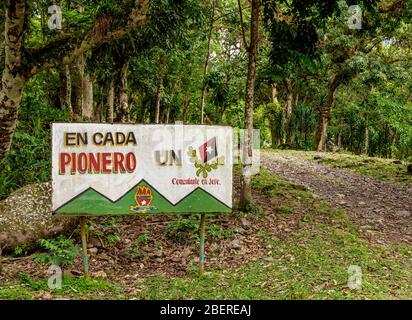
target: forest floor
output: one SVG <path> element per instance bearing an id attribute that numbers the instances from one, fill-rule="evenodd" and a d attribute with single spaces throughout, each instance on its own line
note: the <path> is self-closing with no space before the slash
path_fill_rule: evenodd
<path id="1" fill-rule="evenodd" d="M 49 290 L 47 283 L 47 265 L 36 262 L 37 251 L 27 256 L 21 248 L 11 256 L 5 257 L 0 282 L 0 299 L 412 299 L 412 246 L 407 233 L 410 229 L 401 226 L 401 221 L 410 224 L 405 212 L 410 209 L 410 189 L 407 183 L 400 186 L 384 183 L 362 176 L 305 160 L 313 155 L 297 156 L 287 152 L 266 152 L 261 153 L 263 168 L 252 180 L 254 204 L 251 212 L 247 214 L 234 210 L 232 215 L 208 216 L 206 235 L 206 272 L 202 277 L 197 276 L 199 215 L 177 217 L 173 216 L 115 217 L 93 219 L 89 220 L 90 242 L 98 252 L 90 255 L 90 279 L 81 276 L 82 260 L 79 256 L 73 265 L 66 267 L 62 289 Z M 348 280 L 352 273 L 347 269 L 352 266 L 361 267 L 362 285 L 359 289 L 348 288 Z M 240 169 L 235 168 L 234 195 L 239 193 Z M 387 223 L 393 223 L 392 227 L 379 226 L 368 213 Z M 79 243 L 79 231 L 70 236 Z M 388 207 L 389 220 L 381 210 Z M 378 193 L 382 199 L 375 198 Z"/>

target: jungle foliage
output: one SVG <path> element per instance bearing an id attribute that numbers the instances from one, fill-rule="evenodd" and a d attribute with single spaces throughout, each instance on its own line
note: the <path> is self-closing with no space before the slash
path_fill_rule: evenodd
<path id="1" fill-rule="evenodd" d="M 199 1 L 190 0 L 116 1 L 99 0 L 60 1 L 63 18 L 61 30 L 51 30 L 48 26 L 50 1 L 4 1 L 0 8 L 0 69 L 2 76 L 0 107 L 1 153 L 0 198 L 4 198 L 14 190 L 28 183 L 50 180 L 50 123 L 54 121 L 89 121 L 145 123 L 172 123 L 179 121 L 196 125 L 202 121 L 209 124 L 225 124 L 245 129 L 246 81 L 250 64 L 252 4 L 258 5 L 258 28 L 252 126 L 261 130 L 261 142 L 264 147 L 341 151 L 412 161 L 412 80 L 411 76 L 412 2 L 404 0 L 327 1 L 317 0 L 304 1 L 268 0 L 254 2 L 249 0 Z M 349 4 L 357 3 L 362 10 L 362 28 L 349 28 Z M 12 44 L 7 29 L 13 19 L 21 21 L 21 44 Z M 10 91 L 9 84 L 23 84 L 21 97 Z M 13 51 L 17 60 L 9 61 Z M 139 22 L 129 22 L 139 16 Z"/>

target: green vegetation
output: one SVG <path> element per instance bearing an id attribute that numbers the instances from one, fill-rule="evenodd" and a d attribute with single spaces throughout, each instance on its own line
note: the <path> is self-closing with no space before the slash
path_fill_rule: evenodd
<path id="1" fill-rule="evenodd" d="M 29 252 L 36 247 L 36 244 L 24 244 L 26 245 L 17 246 L 14 250 L 13 254 L 11 255 L 14 257 L 18 257 L 23 256 L 28 254 L 28 252 Z"/>
<path id="2" fill-rule="evenodd" d="M 312 205 L 315 201 L 315 200 L 312 194 L 304 190 L 304 187 L 291 184 L 277 176 L 262 168 L 259 173 L 252 180 L 252 185 L 253 189 L 267 196 L 265 205 L 266 209 L 273 213 L 283 213 L 285 214 L 293 212 L 294 209 L 307 205 Z"/>
<path id="3" fill-rule="evenodd" d="M 144 245 L 148 243 L 149 239 L 149 234 L 147 233 L 143 233 L 138 236 L 137 240 L 140 245 Z"/>
<path id="4" fill-rule="evenodd" d="M 117 234 L 111 234 L 107 235 L 107 240 L 109 244 L 109 246 L 115 246 L 117 242 L 118 243 L 121 239 L 121 236 L 120 235 L 116 233 Z"/>
<path id="5" fill-rule="evenodd" d="M 49 1 L 13 0 L 0 3 L 0 200 L 6 199 L 11 193 L 28 184 L 50 181 L 51 122 L 81 122 L 163 124 L 180 122 L 187 124 L 230 125 L 236 130 L 260 128 L 260 143 L 263 148 L 304 150 L 308 152 L 283 151 L 291 155 L 389 182 L 410 185 L 412 176 L 406 174 L 406 167 L 412 160 L 412 22 L 412 2 L 407 0 L 356 0 L 362 11 L 362 28 L 353 28 L 348 22 L 350 0 L 285 1 L 281 0 L 206 0 L 130 0 L 58 1 L 63 14 L 62 31 L 47 27 Z M 247 244 L 241 243 L 237 236 L 251 237 L 252 226 L 234 229 L 209 217 L 205 235 L 210 240 L 214 259 L 220 259 L 219 251 L 234 259 L 242 253 L 246 263 L 236 268 L 226 261 L 219 267 L 210 267 L 203 278 L 194 276 L 196 261 L 190 256 L 186 276 L 172 277 L 165 275 L 147 278 L 126 288 L 118 278 L 105 281 L 79 278 L 65 279 L 61 290 L 50 291 L 38 274 L 24 274 L 0 284 L 0 298 L 21 299 L 65 297 L 77 298 L 199 298 L 360 299 L 412 298 L 411 247 L 368 243 L 364 230 L 349 222 L 345 211 L 331 208 L 302 187 L 290 184 L 264 169 L 249 182 L 249 160 L 237 169 L 242 187 L 236 196 L 240 210 L 228 216 L 231 223 L 252 218 L 260 227 Z M 167 239 L 159 239 L 146 230 L 132 236 L 121 252 L 123 234 L 118 226 L 125 223 L 121 218 L 102 217 L 102 232 L 91 221 L 86 231 L 96 236 L 104 249 L 115 251 L 119 258 L 139 261 L 137 268 L 146 268 L 140 260 L 151 258 L 147 248 L 163 251 L 169 245 L 199 244 L 199 215 L 175 217 L 164 229 Z M 80 250 L 70 238 L 59 237 L 39 243 L 46 251 L 36 256 L 37 262 L 67 266 L 75 262 Z M 63 213 L 91 206 L 89 212 L 104 215 L 108 206 L 118 206 L 93 190 L 89 190 L 59 209 Z M 192 197 L 207 204 L 203 212 L 227 212 L 231 210 L 199 189 L 178 204 L 181 212 L 190 212 Z M 362 290 L 350 290 L 346 285 L 349 265 L 361 266 L 364 278 Z M 153 205 L 175 213 L 175 207 L 155 192 Z M 25 256 L 32 248 L 23 244 L 14 250 L 14 259 Z M 259 240 L 265 244 L 266 251 L 242 252 L 245 245 L 252 249 Z M 199 173 L 205 175 L 216 163 L 196 164 Z M 128 198 L 119 198 L 118 214 L 124 214 L 120 207 L 130 206 Z M 323 153 L 317 161 L 310 149 Z M 253 139 L 246 139 L 246 151 Z M 389 159 L 403 160 L 399 165 Z M 323 151 L 340 151 L 332 154 Z"/>
<path id="6" fill-rule="evenodd" d="M 7 283 L 0 284 L 0 299 L 18 300 L 45 299 L 49 299 L 55 297 L 69 297 L 75 299 L 125 299 L 127 295 L 121 294 L 121 288 L 109 282 L 100 279 L 80 278 L 63 279 L 61 289 L 48 290 L 47 280 L 40 281 L 32 279 L 31 277 L 25 274 L 20 274 L 20 281 L 11 285 Z"/>
<path id="7" fill-rule="evenodd" d="M 179 242 L 183 242 L 192 239 L 198 240 L 199 235 L 200 221 L 200 215 L 191 215 L 186 218 L 179 216 L 170 222 L 166 230 L 167 237 L 174 241 Z M 220 225 L 208 222 L 206 226 L 205 232 L 207 237 L 214 239 L 223 239 L 230 238 L 233 232 L 224 228 Z M 206 220 L 207 219 L 213 216 L 207 216 Z"/>
<path id="8" fill-rule="evenodd" d="M 100 219 L 100 224 L 106 227 L 110 227 L 114 228 L 119 222 L 119 218 L 115 217 L 104 217 Z"/>
<path id="9" fill-rule="evenodd" d="M 334 226 L 315 223 L 311 223 L 312 228 L 319 231 L 314 233 L 305 231 L 292 236 L 287 241 L 269 240 L 268 244 L 273 248 L 270 255 L 260 261 L 247 264 L 234 272 L 226 269 L 210 271 L 202 278 L 192 277 L 176 278 L 170 279 L 166 277 L 152 277 L 143 282 L 138 288 L 142 290 L 138 297 L 148 299 L 410 299 L 412 290 L 412 274 L 409 263 L 411 258 L 411 252 L 409 248 L 397 248 L 385 249 L 372 247 L 355 232 L 346 231 L 345 223 Z M 348 288 L 347 284 L 348 276 L 347 268 L 351 265 L 359 265 L 363 270 L 362 289 L 358 290 Z M 338 236 L 336 230 L 345 230 L 343 236 L 339 231 Z"/>
<path id="10" fill-rule="evenodd" d="M 199 220 L 197 216 L 189 216 L 188 218 L 184 218 L 179 215 L 177 218 L 170 222 L 166 230 L 166 236 L 172 240 L 178 242 L 184 241 L 196 236 L 196 234 L 199 229 Z"/>
<path id="11" fill-rule="evenodd" d="M 67 121 L 68 119 L 66 112 L 55 108 L 45 103 L 45 93 L 37 90 L 41 90 L 42 77 L 35 82 L 37 82 L 32 94 L 24 97 L 20 114 L 21 122 L 20 120 L 14 139 L 13 146 L 7 157 L 2 163 L 2 170 L 0 170 L 0 199 L 4 198 L 12 192 L 21 187 L 31 183 L 40 182 L 46 182 L 50 180 L 51 165 L 50 152 L 51 132 L 50 123 L 54 121 Z"/>
<path id="12" fill-rule="evenodd" d="M 133 1 L 61 2 L 64 32 L 74 35 L 67 41 L 60 41 L 61 34 L 47 27 L 47 3 L 28 0 L 28 14 L 14 17 L 24 20 L 21 36 L 23 52 L 39 51 L 39 55 L 27 54 L 19 61 L 21 73 L 34 72 L 10 80 L 13 88 L 23 85 L 21 97 L 12 105 L 8 105 L 9 86 L 0 89 L 5 98 L 0 104 L 16 117 L 17 121 L 0 118 L 0 124 L 7 123 L 7 130 L 0 134 L 0 158 L 3 169 L 0 173 L 0 200 L 28 183 L 49 181 L 50 175 L 50 123 L 54 121 L 82 121 L 156 123 L 173 123 L 178 120 L 188 124 L 201 123 L 202 109 L 205 123 L 230 125 L 236 128 L 255 127 L 261 129 L 261 146 L 314 150 L 336 149 L 380 157 L 395 157 L 407 161 L 412 160 L 412 118 L 410 54 L 412 10 L 410 2 L 404 1 L 398 6 L 387 0 L 357 1 L 363 11 L 362 32 L 348 27 L 348 0 L 318 0 L 310 7 L 299 1 L 288 5 L 283 1 L 262 1 L 264 16 L 252 16 L 252 9 L 258 2 L 239 1 L 243 12 L 240 17 L 238 1 L 150 1 L 147 18 L 129 32 L 129 36 L 107 43 L 94 42 L 88 50 L 74 57 L 72 52 L 83 37 L 103 19 L 115 30 L 121 31 L 133 10 Z M 248 50 L 252 37 L 249 26 L 253 18 L 259 25 L 256 55 L 255 86 L 247 88 Z M 0 72 L 10 74 L 6 57 L 0 45 Z M 6 3 L 0 12 L 0 29 L 5 30 Z M 246 112 L 252 114 L 250 124 L 244 121 Z M 246 99 L 246 90 L 253 94 L 253 100 Z M 62 56 L 72 61 L 66 66 Z"/>
<path id="13" fill-rule="evenodd" d="M 130 252 L 129 250 L 130 257 L 134 258 L 139 257 L 143 257 L 147 255 L 147 252 L 139 248 L 141 247 L 137 244 L 133 243 L 130 247 Z"/>
<path id="14" fill-rule="evenodd" d="M 362 231 L 349 221 L 343 210 L 336 210 L 321 202 L 315 200 L 311 193 L 288 183 L 263 169 L 260 174 L 252 178 L 252 187 L 265 197 L 270 196 L 271 205 L 267 205 L 265 209 L 281 217 L 295 216 L 300 210 L 306 210 L 306 214 L 294 222 L 301 229 L 296 233 L 288 233 L 286 239 L 279 239 L 268 231 L 260 231 L 258 235 L 266 243 L 267 255 L 254 262 L 249 262 L 235 271 L 220 267 L 209 270 L 203 277 L 191 276 L 175 278 L 160 276 L 151 277 L 138 284 L 139 293 L 137 298 L 154 299 L 408 299 L 412 298 L 412 270 L 410 266 L 412 251 L 409 246 L 379 246 L 371 244 L 363 237 Z M 362 268 L 362 288 L 358 290 L 348 288 L 348 269 L 352 264 Z M 278 203 L 293 209 L 282 212 L 272 205 Z"/>
<path id="15" fill-rule="evenodd" d="M 36 262 L 55 265 L 62 267 L 70 265 L 74 263 L 74 259 L 80 254 L 80 248 L 76 245 L 72 239 L 68 239 L 62 235 L 54 239 L 47 240 L 45 239 L 40 240 L 40 245 L 48 251 L 37 255 L 35 259 Z"/>
<path id="16" fill-rule="evenodd" d="M 126 288 L 118 283 L 104 280 L 77 278 L 64 280 L 61 290 L 48 290 L 46 281 L 35 280 L 28 275 L 21 275 L 19 281 L 0 285 L 0 298 L 15 299 L 30 299 L 42 297 L 50 298 L 113 299 L 135 298 L 140 299 L 412 299 L 412 270 L 410 266 L 412 259 L 412 249 L 407 245 L 378 245 L 369 243 L 364 236 L 365 230 L 359 228 L 350 222 L 342 210 L 336 210 L 323 203 L 316 200 L 311 193 L 288 183 L 265 170 L 254 177 L 252 182 L 257 198 L 270 199 L 271 203 L 281 203 L 292 210 L 287 212 L 271 211 L 273 206 L 267 205 L 262 208 L 267 214 L 256 218 L 255 223 L 263 219 L 265 224 L 278 226 L 286 223 L 295 230 L 287 230 L 287 225 L 283 228 L 282 239 L 270 229 L 260 230 L 257 234 L 263 243 L 265 250 L 256 260 L 250 259 L 241 266 L 235 269 L 225 266 L 208 267 L 204 276 L 198 277 L 196 273 L 196 263 L 193 259 L 188 265 L 188 274 L 182 277 L 152 276 L 140 280 Z M 360 266 L 362 273 L 362 289 L 350 289 L 347 284 L 349 275 L 348 270 L 349 266 Z M 171 230 L 187 231 L 196 229 L 198 218 L 176 220 L 171 223 Z M 218 230 L 219 237 L 226 234 L 223 229 L 212 224 L 209 232 Z M 141 234 L 138 241 L 148 238 Z M 303 209 L 305 214 L 301 215 Z"/>

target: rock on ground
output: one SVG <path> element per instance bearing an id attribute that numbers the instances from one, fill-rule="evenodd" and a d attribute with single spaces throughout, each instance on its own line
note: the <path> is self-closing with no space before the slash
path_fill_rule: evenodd
<path id="1" fill-rule="evenodd" d="M 34 184 L 26 186 L 13 193 L 6 199 L 0 202 L 0 244 L 6 252 L 13 250 L 18 246 L 34 243 L 40 239 L 52 237 L 58 234 L 74 230 L 78 224 L 78 218 L 64 218 L 53 216 L 51 209 L 51 183 Z"/>

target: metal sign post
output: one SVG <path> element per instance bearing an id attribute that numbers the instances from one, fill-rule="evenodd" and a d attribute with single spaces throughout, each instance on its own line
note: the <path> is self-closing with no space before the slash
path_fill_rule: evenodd
<path id="1" fill-rule="evenodd" d="M 203 213 L 201 214 L 200 231 L 200 247 L 199 266 L 199 275 L 202 276 L 204 271 L 204 267 L 205 251 L 205 216 L 207 216 Z"/>
<path id="2" fill-rule="evenodd" d="M 86 218 L 82 216 L 80 219 L 81 234 L 82 246 L 83 259 L 84 267 L 84 274 L 87 278 L 89 274 L 89 268 L 87 250 L 87 243 L 86 224 Z"/>

